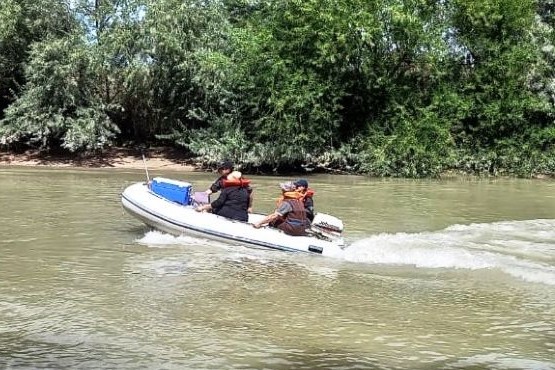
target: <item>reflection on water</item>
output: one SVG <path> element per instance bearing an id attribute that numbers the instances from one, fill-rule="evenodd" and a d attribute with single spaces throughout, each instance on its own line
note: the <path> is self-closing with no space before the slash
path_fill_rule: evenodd
<path id="1" fill-rule="evenodd" d="M 321 176 L 308 178 L 317 193 L 316 206 L 322 211 L 336 215 L 345 221 L 350 247 L 329 251 L 326 257 L 261 250 L 184 236 L 176 237 L 146 229 L 122 212 L 118 197 L 124 185 L 142 180 L 142 172 L 45 170 L 0 168 L 0 297 L 0 368 L 17 369 L 52 368 L 185 369 L 261 368 L 276 369 L 354 369 L 359 368 L 390 369 L 555 369 L 555 199 L 553 182 L 510 180 L 484 181 L 385 181 L 354 177 Z M 270 211 L 279 178 L 255 177 L 257 209 Z M 211 174 L 191 174 L 189 180 L 203 189 L 211 183 Z M 173 178 L 184 174 L 165 173 Z"/>

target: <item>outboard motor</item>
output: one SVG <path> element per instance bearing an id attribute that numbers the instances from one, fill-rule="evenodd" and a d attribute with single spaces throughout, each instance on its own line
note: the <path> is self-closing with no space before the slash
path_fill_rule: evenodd
<path id="1" fill-rule="evenodd" d="M 321 239 L 332 241 L 342 241 L 342 233 L 344 229 L 343 222 L 339 219 L 333 216 L 323 213 L 317 213 L 315 216 L 310 228 L 309 233 Z"/>

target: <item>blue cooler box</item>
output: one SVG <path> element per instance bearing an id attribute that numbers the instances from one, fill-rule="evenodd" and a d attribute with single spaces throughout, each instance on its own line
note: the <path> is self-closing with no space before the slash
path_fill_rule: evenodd
<path id="1" fill-rule="evenodd" d="M 151 191 L 160 196 L 168 200 L 184 205 L 190 205 L 190 196 L 192 185 L 186 182 L 179 181 L 170 179 L 160 178 L 157 177 L 152 180 L 151 185 Z"/>

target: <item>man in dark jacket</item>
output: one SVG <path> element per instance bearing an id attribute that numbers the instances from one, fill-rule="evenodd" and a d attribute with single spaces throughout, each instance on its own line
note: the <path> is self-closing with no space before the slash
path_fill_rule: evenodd
<path id="1" fill-rule="evenodd" d="M 210 210 L 215 214 L 235 220 L 246 222 L 248 221 L 248 211 L 250 200 L 248 185 L 244 185 L 240 182 L 241 174 L 235 171 L 230 173 L 227 177 L 228 182 L 222 181 L 222 186 L 220 195 L 216 200 L 209 204 L 201 206 L 196 208 L 197 211 L 206 211 Z"/>
<path id="2" fill-rule="evenodd" d="M 217 192 L 221 190 L 223 186 L 223 182 L 227 177 L 234 169 L 234 165 L 231 161 L 225 160 L 220 163 L 217 170 L 220 176 L 210 187 L 206 192 L 209 195 Z"/>
<path id="3" fill-rule="evenodd" d="M 230 174 L 234 172 L 234 163 L 228 160 L 224 160 L 218 166 L 217 170 L 220 175 L 219 179 L 216 179 L 209 189 L 204 192 L 209 195 L 210 195 L 219 191 L 222 190 L 224 182 Z M 252 213 L 253 201 L 254 201 L 253 190 L 250 186 L 246 186 L 249 196 L 248 213 Z"/>

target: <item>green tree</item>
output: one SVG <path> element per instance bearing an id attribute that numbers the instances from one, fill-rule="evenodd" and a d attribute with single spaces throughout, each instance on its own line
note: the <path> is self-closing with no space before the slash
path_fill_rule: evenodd
<path id="1" fill-rule="evenodd" d="M 19 94 L 21 86 L 25 86 L 24 67 L 28 59 L 31 45 L 47 38 L 65 35 L 73 29 L 75 24 L 63 2 L 56 0 L 39 0 L 35 1 L 23 0 L 2 0 L 0 4 L 0 119 L 3 115 L 3 111 Z"/>
<path id="2" fill-rule="evenodd" d="M 52 39 L 34 44 L 30 53 L 30 59 L 25 75 L 27 81 L 22 94 L 6 111 L 6 116 L 0 123 L 0 144 L 20 142 L 43 149 L 52 149 L 60 146 L 71 151 L 100 149 L 106 145 L 118 130 L 108 117 L 102 101 L 95 94 L 94 76 L 91 72 L 91 58 L 87 46 L 78 35 L 57 39 Z"/>
<path id="3" fill-rule="evenodd" d="M 252 145 L 249 157 L 257 164 L 264 162 L 274 165 L 298 163 L 339 145 L 343 110 L 342 102 L 347 94 L 349 76 L 358 64 L 360 39 L 368 38 L 361 26 L 372 20 L 371 9 L 366 9 L 361 2 L 303 1 L 257 3 L 255 7 L 248 4 L 241 8 L 235 1 L 232 13 L 242 15 L 233 19 L 236 23 L 231 36 L 231 60 L 235 70 L 232 74 L 234 85 L 228 85 L 237 103 L 233 105 L 241 131 Z"/>
<path id="4" fill-rule="evenodd" d="M 546 140 L 553 142 L 553 110 L 552 99 L 547 99 L 537 88 L 538 79 L 545 81 L 546 65 L 533 35 L 536 11 L 536 1 L 505 0 L 501 1 L 456 1 L 453 8 L 452 23 L 460 57 L 460 62 L 454 76 L 459 87 L 459 92 L 467 109 L 466 115 L 453 126 L 454 137 L 459 147 L 483 157 L 483 152 L 490 152 L 486 156 L 488 162 L 485 166 L 491 173 L 503 168 L 519 167 L 518 163 L 534 155 L 545 148 Z M 548 135 L 538 141 L 537 135 L 541 132 Z"/>

